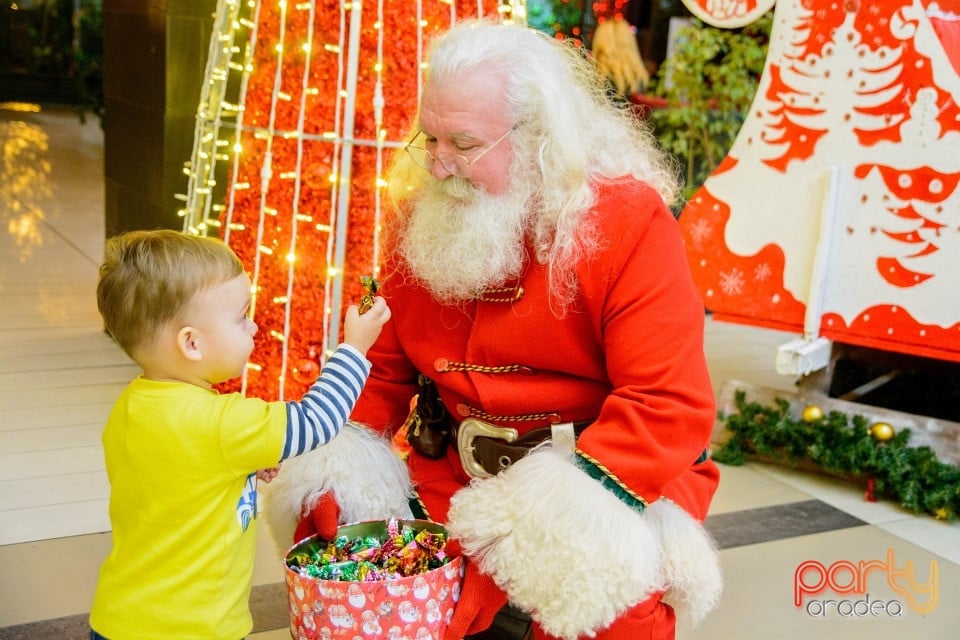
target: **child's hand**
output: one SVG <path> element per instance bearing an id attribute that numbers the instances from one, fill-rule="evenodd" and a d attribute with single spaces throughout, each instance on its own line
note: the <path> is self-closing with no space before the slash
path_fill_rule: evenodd
<path id="1" fill-rule="evenodd" d="M 364 314 L 360 316 L 358 304 L 349 306 L 345 314 L 344 331 L 344 342 L 352 346 L 365 355 L 370 347 L 375 342 L 381 331 L 383 326 L 390 319 L 391 311 L 382 297 L 375 297 L 373 304 Z"/>
<path id="2" fill-rule="evenodd" d="M 265 483 L 270 483 L 278 474 L 282 465 L 278 465 L 271 468 L 261 469 L 256 472 L 256 478 L 261 481 Z"/>

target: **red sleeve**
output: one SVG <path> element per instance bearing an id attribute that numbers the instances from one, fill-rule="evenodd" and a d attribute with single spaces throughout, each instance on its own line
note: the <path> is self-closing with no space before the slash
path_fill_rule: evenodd
<path id="1" fill-rule="evenodd" d="M 582 279 L 587 297 L 599 306 L 600 329 L 607 360 L 606 367 L 613 390 L 604 402 L 597 420 L 579 439 L 577 448 L 597 461 L 647 502 L 659 499 L 667 485 L 674 484 L 689 472 L 708 445 L 715 417 L 715 401 L 703 349 L 705 308 L 691 278 L 675 217 L 650 189 L 625 189 L 609 194 L 601 203 L 604 234 L 610 242 L 598 260 L 591 262 Z"/>

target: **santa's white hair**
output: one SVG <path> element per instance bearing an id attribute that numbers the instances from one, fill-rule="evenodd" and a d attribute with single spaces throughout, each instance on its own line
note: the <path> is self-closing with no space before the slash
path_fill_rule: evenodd
<path id="1" fill-rule="evenodd" d="M 468 81 L 482 74 L 495 74 L 501 83 L 507 116 L 516 124 L 510 140 L 516 155 L 514 170 L 535 180 L 528 203 L 534 209 L 527 218 L 527 235 L 539 263 L 549 264 L 552 296 L 564 306 L 577 293 L 572 268 L 595 248 L 595 240 L 585 216 L 595 202 L 595 183 L 634 177 L 652 186 L 669 206 L 679 198 L 675 161 L 660 150 L 650 128 L 627 108 L 610 100 L 605 81 L 581 48 L 526 27 L 479 20 L 463 20 L 431 43 L 425 69 L 425 83 L 439 85 Z M 392 232 L 402 238 L 422 192 L 435 178 L 415 166 L 407 154 L 395 154 L 389 181 L 389 193 L 397 205 L 397 215 Z M 416 121 L 408 137 L 418 133 Z"/>

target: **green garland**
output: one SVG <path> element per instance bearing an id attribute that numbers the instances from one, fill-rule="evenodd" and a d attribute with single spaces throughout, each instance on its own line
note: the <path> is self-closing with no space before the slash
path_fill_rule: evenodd
<path id="1" fill-rule="evenodd" d="M 909 429 L 902 429 L 886 442 L 880 442 L 870 435 L 867 419 L 859 415 L 853 416 L 851 425 L 846 415 L 838 411 L 832 411 L 819 419 L 807 422 L 792 418 L 787 400 L 777 398 L 775 407 L 745 402 L 746 392 L 738 389 L 734 399 L 738 413 L 719 416 L 733 436 L 712 454 L 717 462 L 738 466 L 753 457 L 792 467 L 806 463 L 833 475 L 846 478 L 873 479 L 875 494 L 897 500 L 905 508 L 915 513 L 930 513 L 939 519 L 954 520 L 960 516 L 960 467 L 939 461 L 930 447 L 908 447 Z"/>

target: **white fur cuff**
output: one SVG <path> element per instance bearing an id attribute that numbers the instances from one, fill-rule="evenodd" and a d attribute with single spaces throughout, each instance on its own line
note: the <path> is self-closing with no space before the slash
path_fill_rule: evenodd
<path id="1" fill-rule="evenodd" d="M 634 605 L 658 591 L 669 589 L 665 598 L 678 607 L 678 616 L 692 618 L 712 609 L 718 601 L 721 581 L 718 554 L 706 530 L 675 505 L 662 500 L 649 506 L 642 517 L 578 468 L 569 457 L 545 445 L 494 478 L 476 480 L 452 497 L 448 526 L 451 536 L 459 539 L 465 554 L 477 561 L 482 572 L 489 574 L 514 605 L 529 612 L 547 633 L 567 640 L 594 635 Z"/>
<path id="2" fill-rule="evenodd" d="M 313 510 L 322 495 L 332 491 L 340 509 L 340 524 L 394 517 L 411 518 L 408 499 L 414 494 L 407 468 L 392 449 L 389 441 L 358 423 L 348 422 L 333 440 L 309 453 L 284 461 L 281 471 L 275 479 L 260 489 L 265 521 L 282 555 L 288 549 L 301 514 Z"/>

